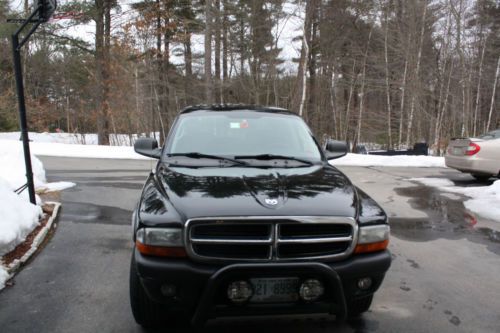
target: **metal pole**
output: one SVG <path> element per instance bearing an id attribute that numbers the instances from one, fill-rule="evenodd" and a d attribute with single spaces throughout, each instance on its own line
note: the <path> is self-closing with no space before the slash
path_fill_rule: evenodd
<path id="1" fill-rule="evenodd" d="M 32 204 L 36 204 L 36 200 L 33 176 L 29 143 L 28 131 L 26 115 L 23 78 L 22 72 L 21 59 L 18 34 L 16 32 L 12 37 L 12 42 L 14 66 L 16 84 L 18 100 L 19 118 L 21 133 L 21 137 L 23 142 L 23 146 L 27 181 L 27 185 L 30 201 Z"/>

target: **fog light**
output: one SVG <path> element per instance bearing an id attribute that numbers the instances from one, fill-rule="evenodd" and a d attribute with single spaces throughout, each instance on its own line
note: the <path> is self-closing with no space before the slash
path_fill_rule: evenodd
<path id="1" fill-rule="evenodd" d="M 250 283 L 246 281 L 235 281 L 228 285 L 227 295 L 230 300 L 235 303 L 240 304 L 247 302 L 251 298 L 253 294 L 253 289 Z"/>
<path id="2" fill-rule="evenodd" d="M 365 290 L 369 289 L 372 285 L 372 280 L 370 277 L 367 277 L 359 279 L 357 284 L 359 289 L 364 290 Z"/>
<path id="3" fill-rule="evenodd" d="M 316 300 L 324 294 L 324 287 L 322 283 L 318 280 L 314 279 L 308 279 L 303 282 L 300 287 L 299 294 L 302 300 L 310 302 Z"/>
<path id="4" fill-rule="evenodd" d="M 161 294 L 167 297 L 174 297 L 176 294 L 177 293 L 176 286 L 171 284 L 166 284 L 161 286 Z"/>

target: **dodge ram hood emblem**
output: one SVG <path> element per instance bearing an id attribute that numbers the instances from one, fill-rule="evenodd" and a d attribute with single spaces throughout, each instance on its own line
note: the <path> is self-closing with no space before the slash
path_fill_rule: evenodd
<path id="1" fill-rule="evenodd" d="M 267 198 L 265 199 L 265 203 L 269 205 L 273 205 L 273 206 L 278 204 L 278 200 L 277 199 L 273 199 Z"/>

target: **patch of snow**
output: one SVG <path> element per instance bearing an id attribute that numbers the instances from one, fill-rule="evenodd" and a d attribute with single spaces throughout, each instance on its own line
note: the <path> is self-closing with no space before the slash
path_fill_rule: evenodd
<path id="1" fill-rule="evenodd" d="M 374 166 L 397 167 L 440 167 L 445 168 L 444 157 L 424 156 L 399 155 L 397 156 L 386 156 L 363 154 L 358 154 L 348 153 L 347 155 L 341 158 L 329 161 L 331 165 L 338 166 Z"/>
<path id="2" fill-rule="evenodd" d="M 48 183 L 36 189 L 39 191 L 46 192 L 60 191 L 76 186 L 76 184 L 71 182 L 68 182 L 63 181 L 59 182 L 56 182 Z"/>
<path id="3" fill-rule="evenodd" d="M 36 142 L 31 142 L 30 147 L 31 153 L 35 155 L 44 156 L 74 157 L 81 158 L 100 158 L 123 159 L 150 159 L 135 153 L 133 147 L 125 146 L 112 146 L 90 145 L 66 144 L 58 143 Z M 22 143 L 18 141 L 8 140 L 0 140 L 0 151 L 3 151 L 5 147 L 10 147 L 14 146 L 18 148 L 22 148 Z"/>
<path id="4" fill-rule="evenodd" d="M 42 214 L 42 210 L 40 206 L 32 204 L 24 200 L 18 195 L 12 191 L 11 187 L 4 181 L 0 179 L 0 255 L 3 255 L 14 249 L 16 245 L 23 241 L 28 234 L 39 224 L 39 220 Z"/>
<path id="5" fill-rule="evenodd" d="M 500 180 L 496 180 L 492 185 L 488 186 L 464 187 L 454 186 L 454 183 L 447 179 L 429 178 L 413 178 L 413 180 L 420 182 L 424 184 L 438 188 L 443 191 L 465 195 L 471 199 L 464 201 L 464 207 L 482 217 L 495 221 L 500 222 Z"/>
<path id="6" fill-rule="evenodd" d="M 39 224 L 39 220 L 43 213 L 40 206 L 31 204 L 29 201 L 27 190 L 25 190 L 19 195 L 14 192 L 26 183 L 24 156 L 21 142 L 10 140 L 0 140 L 0 257 L 12 250 L 19 244 L 23 242 L 28 234 Z M 35 187 L 38 190 L 52 191 L 61 190 L 76 185 L 73 183 L 67 182 L 47 183 L 44 168 L 42 162 L 32 154 L 31 158 Z M 10 276 L 0 261 L 0 290 L 4 287 L 6 279 Z M 38 205 L 42 202 L 37 194 L 36 198 Z"/>
<path id="7" fill-rule="evenodd" d="M 441 187 L 454 186 L 454 182 L 446 178 L 411 178 L 410 181 L 416 181 L 423 184 L 427 186 L 436 187 Z"/>
<path id="8" fill-rule="evenodd" d="M 41 133 L 33 132 L 29 132 L 29 138 L 31 142 L 57 143 L 91 145 L 97 145 L 98 141 L 98 136 L 94 133 L 81 134 L 77 133 L 51 133 L 45 132 Z M 131 146 L 139 136 L 135 134 L 130 135 L 126 134 L 110 134 L 110 144 L 113 146 Z M 13 140 L 20 141 L 20 132 L 0 132 L 0 139 L 5 140 Z M 159 137 L 159 132 L 149 134 L 152 136 Z M 143 137 L 145 134 L 141 134 Z"/>
<path id="9" fill-rule="evenodd" d="M 25 168 L 24 155 L 21 142 L 8 141 L 0 140 L 0 177 L 7 183 L 13 191 L 26 183 Z M 46 177 L 42 162 L 36 157 L 32 156 L 31 158 L 35 187 L 43 186 L 46 182 Z"/>
<path id="10" fill-rule="evenodd" d="M 10 276 L 7 271 L 7 270 L 4 269 L 2 265 L 0 265 L 0 290 L 4 288 L 5 287 L 5 283 Z"/>

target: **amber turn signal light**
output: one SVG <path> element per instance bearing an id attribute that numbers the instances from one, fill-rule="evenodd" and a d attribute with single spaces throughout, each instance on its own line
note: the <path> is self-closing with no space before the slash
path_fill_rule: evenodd
<path id="1" fill-rule="evenodd" d="M 136 240 L 136 246 L 139 252 L 144 255 L 158 256 L 167 257 L 178 257 L 176 258 L 186 257 L 187 255 L 185 248 L 181 247 L 170 247 L 156 246 L 146 245 Z"/>
<path id="2" fill-rule="evenodd" d="M 389 239 L 379 242 L 372 243 L 366 244 L 358 244 L 355 249 L 354 252 L 355 254 L 366 253 L 381 251 L 386 249 L 389 243 Z"/>

